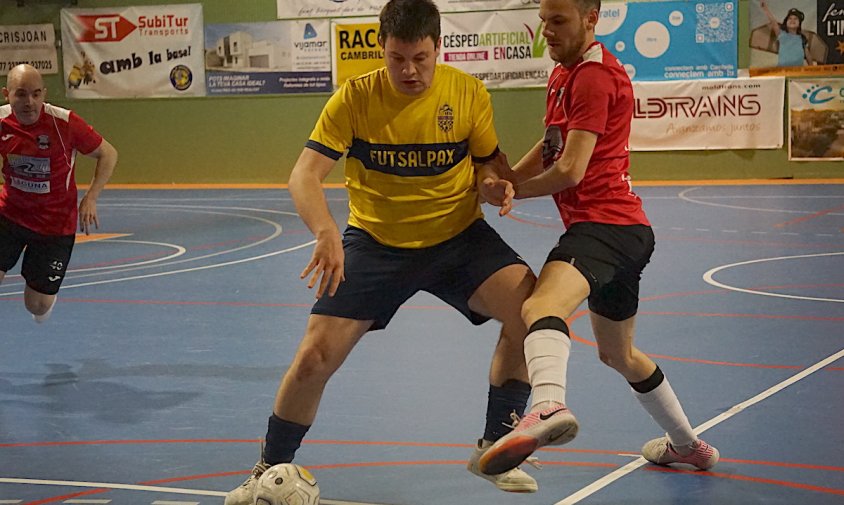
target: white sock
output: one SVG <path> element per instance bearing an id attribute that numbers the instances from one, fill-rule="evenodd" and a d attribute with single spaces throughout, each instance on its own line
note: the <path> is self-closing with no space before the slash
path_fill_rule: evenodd
<path id="1" fill-rule="evenodd" d="M 690 445 L 698 440 L 689 422 L 675 393 L 665 377 L 661 384 L 651 391 L 646 393 L 640 393 L 632 389 L 633 394 L 647 412 L 666 433 L 671 444 L 675 446 L 686 446 Z"/>
<path id="2" fill-rule="evenodd" d="M 524 345 L 525 356 L 532 390 L 532 411 L 537 405 L 547 402 L 565 403 L 567 364 L 570 354 L 571 342 L 569 337 L 561 331 L 550 329 L 542 329 L 531 332 L 526 338 Z"/>
<path id="3" fill-rule="evenodd" d="M 43 323 L 48 320 L 51 314 L 57 300 L 57 297 L 55 297 L 52 304 L 48 310 L 44 314 L 38 315 L 33 314 L 32 316 L 35 322 L 39 324 Z"/>

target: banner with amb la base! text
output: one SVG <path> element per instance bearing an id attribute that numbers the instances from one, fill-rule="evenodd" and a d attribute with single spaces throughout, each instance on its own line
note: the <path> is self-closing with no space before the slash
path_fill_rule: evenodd
<path id="1" fill-rule="evenodd" d="M 714 79 L 685 81 L 634 81 L 634 115 L 631 128 L 630 151 L 742 149 L 775 149 L 783 146 L 783 114 L 785 77 L 758 78 Z"/>
<path id="2" fill-rule="evenodd" d="M 199 96 L 205 95 L 205 67 L 203 41 L 202 4 L 182 4 L 129 7 L 114 7 L 90 9 L 61 9 L 63 60 L 63 66 L 68 98 L 129 98 Z"/>

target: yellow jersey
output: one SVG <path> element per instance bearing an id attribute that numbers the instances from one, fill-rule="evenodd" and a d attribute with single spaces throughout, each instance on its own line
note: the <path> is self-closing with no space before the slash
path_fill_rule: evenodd
<path id="1" fill-rule="evenodd" d="M 349 224 L 366 231 L 382 244 L 404 248 L 420 248 L 435 245 L 454 237 L 483 215 L 475 185 L 474 162 L 488 160 L 498 152 L 498 141 L 494 126 L 490 97 L 482 82 L 466 73 L 446 65 L 437 65 L 431 87 L 420 95 L 409 96 L 392 89 L 385 67 L 346 81 L 326 104 L 306 146 L 337 160 L 348 150 L 345 165 L 345 184 L 349 192 L 350 208 Z"/>

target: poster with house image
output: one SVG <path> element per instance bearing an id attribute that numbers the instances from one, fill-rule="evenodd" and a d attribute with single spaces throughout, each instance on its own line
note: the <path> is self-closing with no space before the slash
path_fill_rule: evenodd
<path id="1" fill-rule="evenodd" d="M 332 91 L 329 20 L 311 20 L 307 21 L 282 21 L 258 23 L 214 24 L 205 26 L 205 56 L 207 93 L 211 95 L 220 94 L 277 94 L 327 92 Z"/>

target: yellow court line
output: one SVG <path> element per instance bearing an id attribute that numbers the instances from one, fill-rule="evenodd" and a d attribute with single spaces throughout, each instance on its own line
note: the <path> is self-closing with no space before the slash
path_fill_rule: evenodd
<path id="1" fill-rule="evenodd" d="M 93 233 L 89 235 L 81 234 L 77 233 L 76 236 L 76 243 L 95 241 L 103 240 L 112 238 L 129 236 L 131 234 L 109 233 Z"/>
<path id="2" fill-rule="evenodd" d="M 699 180 L 634 180 L 634 185 L 639 187 L 662 186 L 686 186 L 690 185 L 699 186 L 740 185 L 807 185 L 811 184 L 820 185 L 827 184 L 831 185 L 844 184 L 844 178 L 830 178 L 810 179 L 721 179 Z M 203 184 L 188 183 L 184 184 L 109 184 L 106 188 L 119 189 L 145 190 L 149 189 L 160 190 L 212 189 L 288 189 L 288 184 L 260 184 L 256 183 L 236 184 Z M 346 187 L 341 183 L 328 183 L 321 185 L 326 188 L 341 188 Z M 88 185 L 77 185 L 82 189 L 87 189 Z"/>

